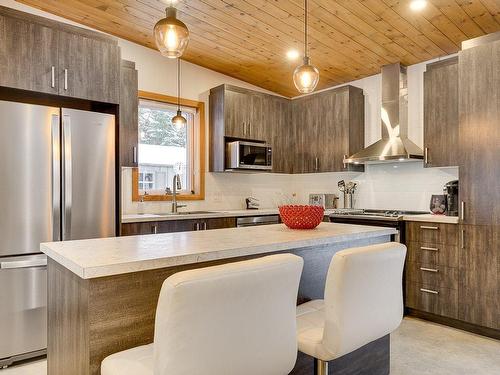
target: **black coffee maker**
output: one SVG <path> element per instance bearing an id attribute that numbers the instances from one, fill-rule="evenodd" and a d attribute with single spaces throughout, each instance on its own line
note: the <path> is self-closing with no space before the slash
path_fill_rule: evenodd
<path id="1" fill-rule="evenodd" d="M 447 207 L 446 216 L 458 216 L 458 206 L 459 206 L 458 202 L 459 196 L 458 198 L 459 188 L 459 180 L 454 180 L 445 184 L 444 189 L 443 187 L 443 192 L 446 197 L 447 203 Z"/>

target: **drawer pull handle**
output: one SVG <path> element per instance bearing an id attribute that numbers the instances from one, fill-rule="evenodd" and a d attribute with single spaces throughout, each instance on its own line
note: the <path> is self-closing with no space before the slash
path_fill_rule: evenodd
<path id="1" fill-rule="evenodd" d="M 440 250 L 436 247 L 430 247 L 424 246 L 420 246 L 420 250 L 436 251 L 438 251 Z"/>
<path id="2" fill-rule="evenodd" d="M 431 289 L 420 288 L 420 291 L 426 293 L 438 295 L 439 293 L 438 291 L 430 290 Z"/>
<path id="3" fill-rule="evenodd" d="M 430 268 L 420 267 L 420 270 L 423 271 L 437 273 L 438 271 L 438 269 L 434 269 Z"/>
<path id="4" fill-rule="evenodd" d="M 420 229 L 435 230 L 439 230 L 439 227 L 433 226 L 420 226 Z"/>
<path id="5" fill-rule="evenodd" d="M 437 248 L 427 247 L 423 246 L 419 248 L 422 250 L 432 251 L 436 251 L 436 252 L 440 250 Z"/>

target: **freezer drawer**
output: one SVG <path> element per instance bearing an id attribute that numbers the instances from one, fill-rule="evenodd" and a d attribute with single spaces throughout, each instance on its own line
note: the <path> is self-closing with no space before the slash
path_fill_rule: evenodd
<path id="1" fill-rule="evenodd" d="M 41 350 L 46 349 L 47 305 L 47 272 L 45 254 L 0 258 L 0 330 L 2 339 L 0 341 L 0 363 L 9 364 L 9 360 L 5 361 L 6 359 Z"/>

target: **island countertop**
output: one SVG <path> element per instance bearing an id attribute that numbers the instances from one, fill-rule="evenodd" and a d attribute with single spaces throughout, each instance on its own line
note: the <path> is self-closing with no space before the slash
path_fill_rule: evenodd
<path id="1" fill-rule="evenodd" d="M 259 254 L 366 239 L 396 234 L 396 229 L 388 228 L 331 223 L 321 223 L 315 230 L 291 230 L 281 224 L 240 228 L 219 229 L 206 231 L 185 232 L 71 241 L 42 243 L 39 249 L 49 257 L 83 279 L 88 279 L 128 273 L 236 257 Z"/>

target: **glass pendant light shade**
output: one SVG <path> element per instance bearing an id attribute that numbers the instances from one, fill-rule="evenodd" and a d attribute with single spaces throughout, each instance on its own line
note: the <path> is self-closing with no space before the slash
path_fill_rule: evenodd
<path id="1" fill-rule="evenodd" d="M 319 81 L 319 70 L 315 66 L 311 65 L 308 57 L 305 57 L 302 65 L 298 66 L 295 70 L 293 75 L 293 79 L 295 86 L 299 92 L 304 94 L 313 92 L 315 89 Z"/>
<path id="2" fill-rule="evenodd" d="M 172 118 L 172 122 L 177 129 L 180 129 L 187 124 L 187 122 L 186 118 L 182 116 L 182 112 L 179 108 L 179 110 L 177 110 L 177 115 Z"/>
<path id="3" fill-rule="evenodd" d="M 163 55 L 169 58 L 178 58 L 184 53 L 189 41 L 189 31 L 186 25 L 176 18 L 176 10 L 173 6 L 166 9 L 166 17 L 157 22 L 154 28 L 154 35 L 156 44 L 162 55 Z"/>
<path id="4" fill-rule="evenodd" d="M 294 84 L 297 89 L 300 93 L 305 94 L 310 93 L 314 91 L 319 81 L 319 70 L 314 66 L 310 64 L 310 59 L 307 52 L 308 50 L 308 1 L 304 0 L 304 53 L 303 64 L 297 67 L 294 72 L 293 77 Z"/>

